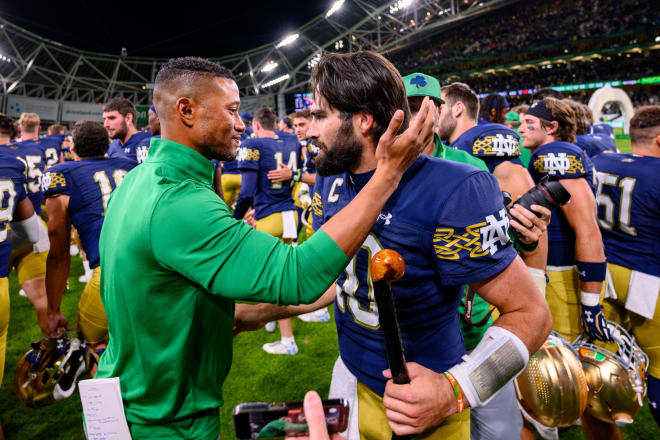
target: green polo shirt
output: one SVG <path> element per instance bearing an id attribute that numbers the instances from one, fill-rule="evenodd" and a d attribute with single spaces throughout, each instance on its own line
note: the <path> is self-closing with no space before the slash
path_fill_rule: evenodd
<path id="1" fill-rule="evenodd" d="M 101 261 L 101 294 L 109 324 L 109 344 L 100 361 L 96 378 L 119 377 L 126 416 L 133 438 L 166 438 L 215 439 L 219 432 L 218 408 L 223 404 L 222 386 L 231 366 L 234 299 L 285 304 L 311 303 L 321 296 L 348 264 L 349 259 L 326 233 L 319 231 L 302 245 L 294 248 L 263 232 L 256 231 L 241 221 L 234 220 L 229 209 L 213 189 L 214 168 L 210 161 L 190 148 L 164 139 L 152 139 L 148 159 L 129 173 L 110 197 L 99 245 Z"/>
<path id="2" fill-rule="evenodd" d="M 467 152 L 444 145 L 436 133 L 435 138 L 436 148 L 433 156 L 452 161 L 472 165 L 485 171 L 489 171 L 484 161 L 471 155 Z M 466 348 L 469 351 L 473 350 L 482 338 L 485 332 L 494 321 L 490 317 L 487 324 L 482 327 L 476 327 L 466 323 L 462 319 L 460 320 L 461 330 Z M 490 308 L 489 304 L 478 295 L 475 295 L 473 305 L 473 320 L 477 321 L 487 314 Z M 464 296 L 459 304 L 459 314 L 463 316 L 465 305 Z"/>

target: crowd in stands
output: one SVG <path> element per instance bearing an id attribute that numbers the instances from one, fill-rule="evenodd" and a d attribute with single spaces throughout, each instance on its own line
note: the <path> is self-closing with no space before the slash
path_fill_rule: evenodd
<path id="1" fill-rule="evenodd" d="M 504 8 L 489 15 L 447 30 L 433 38 L 425 40 L 416 50 L 408 48 L 400 53 L 391 56 L 392 62 L 405 72 L 424 66 L 447 66 L 453 63 L 496 58 L 501 61 L 503 55 L 518 54 L 529 51 L 536 53 L 549 45 L 559 45 L 549 52 L 563 53 L 568 43 L 576 46 L 572 52 L 593 48 L 612 46 L 612 41 L 602 37 L 627 33 L 616 40 L 617 45 L 654 37 L 653 32 L 641 32 L 631 37 L 633 29 L 657 28 L 660 18 L 652 10 L 652 1 L 646 0 L 637 2 L 608 0 L 602 1 L 582 0 L 578 1 L 562 0 L 551 3 L 535 1 L 514 5 L 517 9 L 512 16 L 510 8 Z M 597 40 L 584 44 L 579 43 L 590 39 Z"/>

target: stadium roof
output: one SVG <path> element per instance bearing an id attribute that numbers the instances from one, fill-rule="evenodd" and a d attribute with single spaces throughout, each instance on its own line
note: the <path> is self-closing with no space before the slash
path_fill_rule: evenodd
<path id="1" fill-rule="evenodd" d="M 289 34 L 257 47 L 235 54 L 210 58 L 232 69 L 243 96 L 303 91 L 309 79 L 311 69 L 320 56 L 329 52 L 346 52 L 363 49 L 385 52 L 398 50 L 458 22 L 513 3 L 519 0 L 485 0 L 481 1 L 453 0 L 438 1 L 426 0 L 402 0 L 385 2 L 374 0 L 336 0 L 322 13 Z M 148 104 L 155 74 L 167 57 L 144 57 L 91 51 L 49 39 L 20 27 L 5 17 L 0 17 L 0 61 L 0 79 L 3 94 L 11 93 L 52 99 L 85 102 L 102 102 L 114 96 L 128 97 L 138 104 Z M 243 25 L 247 30 L 260 25 L 246 21 Z M 188 43 L 191 48 L 190 53 L 195 54 L 195 42 L 193 37 Z"/>

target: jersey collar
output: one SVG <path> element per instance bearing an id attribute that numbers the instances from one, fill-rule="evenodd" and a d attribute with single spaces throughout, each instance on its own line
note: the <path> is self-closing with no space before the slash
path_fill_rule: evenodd
<path id="1" fill-rule="evenodd" d="M 170 168 L 172 168 L 180 174 L 206 184 L 212 185 L 214 176 L 214 167 L 212 162 L 193 149 L 184 145 L 165 139 L 160 138 L 152 139 L 150 144 L 149 155 L 146 162 L 154 162 L 165 163 Z"/>

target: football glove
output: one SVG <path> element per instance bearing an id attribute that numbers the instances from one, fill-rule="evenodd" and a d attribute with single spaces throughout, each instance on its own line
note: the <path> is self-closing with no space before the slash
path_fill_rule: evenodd
<path id="1" fill-rule="evenodd" d="M 596 293 L 581 291 L 581 309 L 582 307 L 581 322 L 584 330 L 590 338 L 605 342 L 613 342 L 605 317 L 602 310 L 602 306 L 599 302 L 600 295 Z"/>

